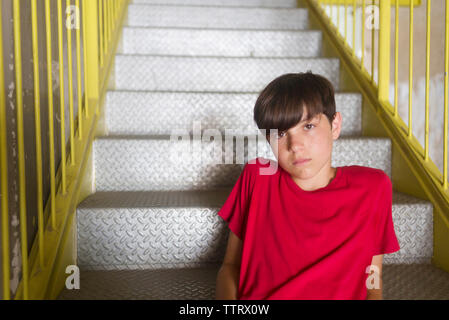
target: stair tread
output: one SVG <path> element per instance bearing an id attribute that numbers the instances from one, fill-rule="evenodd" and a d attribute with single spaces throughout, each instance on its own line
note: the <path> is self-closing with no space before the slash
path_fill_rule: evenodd
<path id="1" fill-rule="evenodd" d="M 188 4 L 180 5 L 169 5 L 160 3 L 140 2 L 130 3 L 128 7 L 134 9 L 150 7 L 151 8 L 166 8 L 169 10 L 176 12 L 180 7 L 184 10 L 202 8 L 213 11 L 221 11 L 234 12 L 239 11 L 243 12 L 272 11 L 289 12 L 293 11 L 302 12 L 306 14 L 308 13 L 307 9 L 298 7 L 273 7 L 243 6 L 225 5 L 221 6 L 205 4 L 201 5 L 186 5 Z"/>
<path id="2" fill-rule="evenodd" d="M 128 8 L 128 26 L 162 26 L 179 27 L 218 28 L 237 29 L 244 28 L 260 30 L 261 29 L 287 29 L 291 30 L 296 29 L 303 30 L 308 28 L 308 13 L 306 9 L 302 8 L 284 8 L 250 7 L 184 6 L 172 6 L 141 3 L 130 4 Z"/>
<path id="3" fill-rule="evenodd" d="M 198 56 L 265 57 L 320 57 L 322 36 L 321 30 L 263 30 L 241 29 L 215 29 L 168 27 L 125 27 L 123 31 L 123 54 L 155 54 L 179 56 L 185 55 Z"/>
<path id="4" fill-rule="evenodd" d="M 228 29 L 224 28 L 208 28 L 206 29 L 194 27 L 161 26 L 134 26 L 124 26 L 122 31 L 129 32 L 133 31 L 136 32 L 150 32 L 159 31 L 172 32 L 176 32 L 209 33 L 215 33 L 226 34 L 226 33 L 238 35 L 243 33 L 258 34 L 279 34 L 283 35 L 288 34 L 321 35 L 322 35 L 322 31 L 317 29 L 255 29 L 241 28 L 237 29 L 233 28 Z"/>
<path id="5" fill-rule="evenodd" d="M 181 6 L 185 5 L 192 6 L 203 6 L 206 4 L 209 6 L 227 6 L 250 7 L 267 7 L 274 8 L 278 7 L 289 8 L 293 8 L 297 6 L 296 0 L 246 0 L 244 1 L 238 0 L 177 0 L 134 0 L 133 3 L 136 4 L 140 3 L 145 4 L 172 5 Z"/>
<path id="6" fill-rule="evenodd" d="M 105 113 L 106 123 L 109 133 L 113 135 L 130 134 L 169 134 L 174 130 L 183 129 L 192 130 L 194 121 L 200 121 L 202 129 L 217 129 L 222 131 L 226 128 L 238 128 L 244 134 L 252 132 L 257 126 L 253 118 L 253 108 L 258 96 L 256 93 L 237 93 L 181 92 L 141 91 L 117 91 L 107 91 L 106 98 Z M 361 135 L 361 125 L 362 97 L 359 93 L 347 92 L 337 92 L 335 96 L 336 110 L 341 113 L 345 124 L 340 132 L 340 136 L 352 136 Z"/>
<path id="7" fill-rule="evenodd" d="M 87 197 L 78 207 L 78 209 L 111 208 L 142 208 L 165 207 L 201 207 L 220 208 L 224 203 L 233 188 L 224 187 L 211 190 L 185 190 L 167 191 L 163 190 L 159 191 L 103 191 L 97 192 Z M 393 190 L 393 205 L 403 205 L 426 206 L 431 205 L 431 202 L 397 191 Z"/>
<path id="8" fill-rule="evenodd" d="M 273 78 L 289 72 L 310 71 L 324 75 L 332 84 L 337 92 L 339 88 L 339 71 L 340 63 L 337 58 L 328 58 L 258 57 L 188 56 L 144 55 L 117 54 L 115 58 L 115 88 L 122 90 L 149 90 L 172 91 L 198 91 L 221 92 L 260 92 Z"/>
<path id="9" fill-rule="evenodd" d="M 170 140 L 170 135 L 168 134 L 158 135 L 160 134 L 146 134 L 142 135 L 128 134 L 119 134 L 115 135 L 108 135 L 95 137 L 97 141 L 115 140 L 162 140 L 160 141 L 166 140 Z M 338 141 L 352 141 L 350 140 L 357 141 L 390 141 L 390 138 L 382 137 L 358 136 L 346 136 L 342 137 L 339 137 Z M 254 136 L 248 136 L 248 138 L 254 138 Z M 190 133 L 190 139 L 192 136 Z"/>
<path id="10" fill-rule="evenodd" d="M 190 299 L 199 300 L 214 300 L 216 277 L 220 264 L 212 264 L 211 265 L 197 268 L 144 270 L 122 270 L 80 271 L 80 290 L 74 290 L 64 289 L 59 296 L 58 300 L 99 299 L 131 299 L 164 300 Z M 397 264 L 397 265 L 383 265 L 383 300 L 432 300 L 449 299 L 449 273 L 431 264 Z"/>

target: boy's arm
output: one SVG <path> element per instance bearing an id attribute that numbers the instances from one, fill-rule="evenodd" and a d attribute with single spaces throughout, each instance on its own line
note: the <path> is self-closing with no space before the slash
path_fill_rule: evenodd
<path id="1" fill-rule="evenodd" d="M 230 230 L 226 253 L 224 259 L 223 263 L 218 272 L 216 283 L 216 288 L 215 299 L 220 300 L 234 300 L 238 299 L 238 293 L 239 277 L 241 261 L 242 241 Z"/>
<path id="2" fill-rule="evenodd" d="M 382 266 L 383 254 L 379 255 L 377 255 L 373 256 L 372 262 L 371 264 L 376 266 L 379 270 L 379 274 L 377 275 L 379 278 L 379 288 L 367 289 L 367 300 L 383 300 L 382 291 Z"/>

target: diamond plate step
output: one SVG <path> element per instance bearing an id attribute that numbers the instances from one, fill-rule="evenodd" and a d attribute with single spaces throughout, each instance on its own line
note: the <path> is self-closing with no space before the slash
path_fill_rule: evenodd
<path id="1" fill-rule="evenodd" d="M 78 251 L 78 264 L 81 268 L 94 270 L 105 269 L 141 269 L 199 267 L 209 263 L 219 263 L 223 260 L 228 233 L 228 229 L 223 219 L 217 215 L 232 189 L 223 189 L 202 191 L 106 192 L 98 192 L 85 199 L 77 209 Z M 430 262 L 432 254 L 433 233 L 432 204 L 399 192 L 394 191 L 392 213 L 395 230 L 401 248 L 398 252 L 384 256 L 384 264 L 415 263 Z"/>
<path id="2" fill-rule="evenodd" d="M 322 31 L 277 31 L 221 30 L 212 30 L 165 28 L 148 28 L 127 27 L 123 28 L 123 54 L 147 54 L 164 55 L 199 56 L 257 57 L 318 57 L 321 52 Z"/>
<path id="3" fill-rule="evenodd" d="M 303 30 L 308 28 L 308 13 L 306 9 L 292 8 L 259 8 L 200 6 L 175 6 L 140 4 L 130 4 L 128 7 L 128 26 L 200 28 L 201 29 L 209 28 L 220 29 L 249 29 L 254 30 L 263 29 L 270 30 L 274 29 L 281 30 Z"/>
<path id="4" fill-rule="evenodd" d="M 100 299 L 125 300 L 143 299 L 148 300 L 215 300 L 215 288 L 219 265 L 214 265 L 209 267 L 186 269 L 149 270 L 82 271 L 80 273 L 80 290 L 71 290 L 63 289 L 57 300 L 96 300 Z M 449 273 L 430 264 L 405 264 L 403 265 L 384 265 L 382 278 L 383 282 L 383 300 L 449 300 Z"/>
<path id="5" fill-rule="evenodd" d="M 117 55 L 115 59 L 115 90 L 149 90 L 172 91 L 201 91 L 224 92 L 259 92 L 270 82 L 275 78 L 286 73 L 305 72 L 309 70 L 322 75 L 329 79 L 338 92 L 339 68 L 339 60 L 332 58 L 241 58 L 219 57 L 182 57 L 158 56 Z"/>
<path id="6" fill-rule="evenodd" d="M 203 5 L 212 6 L 228 6 L 251 7 L 278 7 L 293 8 L 297 7 L 297 1 L 295 0 L 235 0 L 133 0 L 133 3 L 153 4 L 166 5 L 186 5 L 193 6 L 191 5 L 205 6 Z"/>
<path id="7" fill-rule="evenodd" d="M 228 234 L 226 230 L 226 223 L 216 214 L 229 195 L 230 189 L 199 192 L 190 191 L 160 192 L 115 192 L 97 193 L 87 198 L 77 209 L 78 249 L 78 266 L 85 269 L 145 269 L 187 267 L 196 267 L 209 263 L 222 261 Z"/>
<path id="8" fill-rule="evenodd" d="M 258 129 L 253 119 L 253 110 L 258 95 L 250 93 L 210 93 L 170 92 L 108 91 L 106 97 L 106 109 L 105 113 L 106 125 L 110 135 L 169 135 L 174 129 L 183 129 L 192 134 L 194 121 L 201 121 L 201 129 L 219 129 L 224 135 L 224 129 L 240 129 L 238 134 L 247 135 Z M 361 114 L 362 96 L 357 93 L 336 93 L 335 97 L 336 103 L 336 110 L 342 114 L 343 122 L 341 136 L 352 136 L 361 135 Z"/>
<path id="9" fill-rule="evenodd" d="M 259 156 L 275 160 L 276 159 L 269 144 L 263 139 L 256 140 L 255 136 L 249 137 L 248 141 L 244 141 L 242 136 L 238 136 L 233 141 L 232 136 L 223 137 L 216 140 L 201 143 L 196 139 L 193 144 L 187 135 L 185 140 L 174 141 L 170 140 L 170 136 L 136 136 L 132 137 L 122 136 L 99 137 L 94 142 L 94 154 L 96 173 L 96 191 L 132 191 L 155 190 L 203 190 L 219 187 L 232 186 L 239 176 L 244 163 Z M 383 170 L 391 178 L 391 140 L 384 138 L 360 138 L 342 137 L 334 142 L 332 162 L 332 166 L 353 165 L 361 165 Z M 235 154 L 237 159 L 233 160 Z"/>

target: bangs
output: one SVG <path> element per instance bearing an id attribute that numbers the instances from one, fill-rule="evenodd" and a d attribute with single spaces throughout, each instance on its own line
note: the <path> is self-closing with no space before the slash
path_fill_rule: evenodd
<path id="1" fill-rule="evenodd" d="M 299 123 L 302 119 L 304 111 L 307 113 L 307 121 L 322 113 L 332 119 L 335 112 L 335 105 L 333 88 L 330 82 L 323 77 L 309 73 L 300 73 L 298 74 L 286 74 L 275 79 L 262 91 L 257 100 L 254 109 L 254 119 L 259 129 L 266 129 L 266 134 L 268 137 L 270 129 L 278 129 L 279 132 L 286 131 Z"/>

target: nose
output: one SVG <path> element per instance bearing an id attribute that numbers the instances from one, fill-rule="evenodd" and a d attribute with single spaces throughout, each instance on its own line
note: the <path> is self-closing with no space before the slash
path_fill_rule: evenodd
<path id="1" fill-rule="evenodd" d="M 304 138 L 297 134 L 298 135 L 290 135 L 288 142 L 289 146 L 289 150 L 290 149 L 295 152 L 297 152 L 304 148 Z"/>

